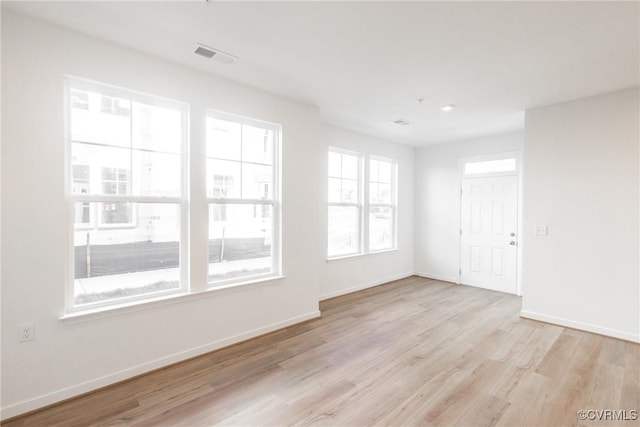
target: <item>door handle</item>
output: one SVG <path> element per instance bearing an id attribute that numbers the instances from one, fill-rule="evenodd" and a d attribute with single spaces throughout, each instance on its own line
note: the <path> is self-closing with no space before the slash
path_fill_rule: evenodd
<path id="1" fill-rule="evenodd" d="M 513 246 L 517 245 L 516 244 L 516 242 L 514 241 L 510 241 L 510 243 L 509 244 Z"/>

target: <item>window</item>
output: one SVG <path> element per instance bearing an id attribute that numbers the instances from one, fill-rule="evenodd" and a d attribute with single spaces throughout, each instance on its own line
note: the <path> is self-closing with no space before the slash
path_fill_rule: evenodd
<path id="1" fill-rule="evenodd" d="M 357 254 L 362 251 L 361 236 L 362 201 L 361 192 L 361 167 L 362 161 L 361 154 L 332 149 L 329 151 L 328 168 L 328 185 L 329 191 L 328 198 L 329 202 L 328 211 L 328 257 L 336 257 Z"/>
<path id="2" fill-rule="evenodd" d="M 213 286 L 279 274 L 279 220 L 278 161 L 280 127 L 276 125 L 216 112 L 210 112 L 207 118 L 207 175 L 212 178 L 208 180 L 207 191 L 209 206 L 209 283 Z"/>
<path id="3" fill-rule="evenodd" d="M 371 157 L 369 164 L 369 221 L 368 225 L 369 233 L 369 251 L 376 251 L 394 248 L 395 244 L 395 162 L 392 160 L 375 157 Z"/>
<path id="4" fill-rule="evenodd" d="M 330 148 L 328 166 L 328 258 L 336 258 L 391 249 L 395 248 L 396 210 L 396 165 L 395 160 L 372 156 L 364 163 L 362 154 Z M 364 192 L 368 197 L 361 197 L 363 164 L 365 164 L 368 178 Z M 362 236 L 366 236 L 364 243 Z"/>
<path id="5" fill-rule="evenodd" d="M 185 104 L 76 79 L 68 79 L 68 115 L 69 125 L 68 144 L 70 164 L 70 202 L 73 206 L 73 287 L 68 304 L 72 309 L 109 304 L 179 291 L 186 289 L 186 272 L 183 268 L 186 254 L 186 228 L 182 223 L 187 208 L 185 194 L 186 162 L 185 158 L 187 109 Z"/>
<path id="6" fill-rule="evenodd" d="M 469 175 L 493 173 L 516 171 L 516 158 L 506 158 L 504 159 L 470 162 L 465 162 L 464 167 L 464 175 Z"/>

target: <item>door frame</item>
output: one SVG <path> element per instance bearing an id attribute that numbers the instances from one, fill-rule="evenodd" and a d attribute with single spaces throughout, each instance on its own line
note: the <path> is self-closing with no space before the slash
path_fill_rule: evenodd
<path id="1" fill-rule="evenodd" d="M 461 285 L 462 257 L 462 240 L 461 236 L 462 224 L 462 180 L 466 179 L 505 176 L 517 176 L 517 226 L 516 275 L 516 296 L 522 296 L 522 282 L 521 278 L 522 270 L 522 258 L 523 254 L 522 245 L 522 203 L 523 199 L 522 186 L 522 151 L 508 151 L 476 156 L 458 157 L 458 184 L 459 193 L 457 199 L 457 209 L 459 230 L 458 237 L 458 258 L 459 270 L 457 283 Z M 469 162 L 498 160 L 514 158 L 516 162 L 515 170 L 511 171 L 484 173 L 469 175 L 465 175 L 464 170 L 464 165 Z"/>

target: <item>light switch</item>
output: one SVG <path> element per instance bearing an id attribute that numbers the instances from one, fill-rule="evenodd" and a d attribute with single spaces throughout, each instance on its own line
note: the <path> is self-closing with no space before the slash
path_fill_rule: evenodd
<path id="1" fill-rule="evenodd" d="M 535 225 L 535 235 L 540 236 L 547 236 L 548 233 L 547 229 L 547 225 Z"/>

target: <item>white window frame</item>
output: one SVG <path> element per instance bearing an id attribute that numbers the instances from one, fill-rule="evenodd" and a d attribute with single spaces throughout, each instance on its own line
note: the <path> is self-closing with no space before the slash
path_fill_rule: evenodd
<path id="1" fill-rule="evenodd" d="M 259 199 L 235 198 L 218 198 L 207 195 L 207 210 L 212 205 L 216 204 L 235 205 L 233 204 L 263 205 L 272 206 L 272 235 L 271 257 L 272 261 L 271 272 L 216 281 L 210 281 L 208 271 L 207 272 L 207 285 L 209 289 L 213 289 L 251 282 L 261 281 L 273 278 L 281 277 L 282 266 L 281 257 L 281 162 L 282 125 L 212 109 L 207 109 L 206 119 L 212 118 L 260 128 L 273 131 L 272 186 L 272 196 L 271 200 Z M 241 156 L 239 162 L 241 166 L 240 178 L 242 181 L 242 164 L 259 164 L 242 160 L 242 145 L 241 147 Z M 206 175 L 212 177 L 217 174 L 216 171 L 207 170 Z M 211 221 L 211 215 L 207 214 L 208 221 Z M 207 159 L 218 159 L 214 157 L 207 156 Z M 242 193 L 242 182 L 240 182 L 240 188 Z M 209 222 L 206 229 L 209 233 Z M 207 269 L 209 268 L 209 262 L 207 262 Z M 227 161 L 229 159 L 219 159 Z"/>
<path id="2" fill-rule="evenodd" d="M 368 201 L 367 206 L 367 253 L 375 253 L 391 251 L 397 249 L 397 164 L 396 160 L 389 158 L 374 155 L 370 155 L 367 162 L 367 197 Z M 376 207 L 390 208 L 392 213 L 392 243 L 390 247 L 371 250 L 370 245 L 370 230 L 369 217 L 371 209 Z M 371 178 L 370 174 L 371 170 L 371 161 L 374 160 L 380 162 L 390 163 L 391 167 L 391 184 L 390 182 L 391 192 L 390 203 L 372 203 L 370 199 L 370 190 Z"/>
<path id="3" fill-rule="evenodd" d="M 398 205 L 397 199 L 398 167 L 398 163 L 395 159 L 391 158 L 358 152 L 344 149 L 333 146 L 328 146 L 328 153 L 334 152 L 341 154 L 346 154 L 354 156 L 358 156 L 359 178 L 358 186 L 359 190 L 359 198 L 358 203 L 346 203 L 328 202 L 327 206 L 349 206 L 358 207 L 360 225 L 359 230 L 360 234 L 359 238 L 360 246 L 358 251 L 352 253 L 336 255 L 329 254 L 328 239 L 327 240 L 327 261 L 332 261 L 374 254 L 394 251 L 398 249 L 397 231 Z M 392 246 L 388 248 L 384 248 L 371 250 L 370 245 L 370 223 L 369 219 L 370 211 L 372 207 L 382 207 L 391 208 L 392 212 Z M 370 187 L 371 181 L 370 176 L 371 160 L 381 161 L 391 163 L 392 170 L 391 175 L 391 203 L 371 203 L 370 196 Z M 327 172 L 327 182 L 330 177 Z"/>
<path id="4" fill-rule="evenodd" d="M 354 207 L 358 209 L 358 217 L 359 221 L 358 232 L 359 234 L 358 239 L 359 243 L 356 251 L 337 255 L 333 255 L 329 253 L 328 237 L 326 252 L 328 260 L 347 258 L 361 255 L 366 253 L 365 249 L 366 245 L 364 240 L 367 235 L 365 224 L 365 200 L 367 200 L 365 189 L 364 156 L 362 153 L 330 146 L 327 153 L 327 158 L 331 152 L 343 155 L 353 156 L 357 157 L 358 167 L 358 181 L 357 185 L 358 193 L 358 198 L 356 202 L 334 202 L 328 201 L 327 210 L 327 214 L 329 208 L 333 206 L 338 207 Z M 329 176 L 327 167 L 327 184 L 330 178 L 338 178 L 343 179 L 342 176 L 338 177 Z M 327 225 L 328 228 L 328 220 Z"/>
<path id="5" fill-rule="evenodd" d="M 186 293 L 189 288 L 189 215 L 188 192 L 189 154 L 188 150 L 189 132 L 189 105 L 183 102 L 152 95 L 72 76 L 65 76 L 65 102 L 65 187 L 67 206 L 67 234 L 68 238 L 67 251 L 68 258 L 66 280 L 66 312 L 72 313 L 125 304 L 133 302 L 154 300 L 169 295 Z M 181 176 L 180 195 L 176 197 L 158 196 L 110 195 L 88 195 L 72 194 L 72 145 L 74 141 L 71 138 L 71 109 L 70 94 L 74 89 L 94 92 L 104 96 L 124 98 L 151 105 L 176 109 L 181 112 L 182 129 L 181 142 Z M 179 288 L 79 305 L 75 305 L 74 232 L 74 206 L 75 202 L 103 203 L 126 202 L 135 203 L 174 204 L 178 206 L 180 227 L 179 258 Z M 135 216 L 135 206 L 132 205 L 132 216 Z M 131 177 L 133 181 L 133 170 L 131 166 Z"/>

